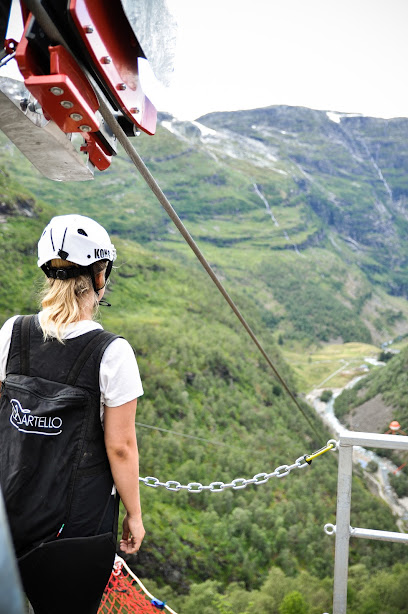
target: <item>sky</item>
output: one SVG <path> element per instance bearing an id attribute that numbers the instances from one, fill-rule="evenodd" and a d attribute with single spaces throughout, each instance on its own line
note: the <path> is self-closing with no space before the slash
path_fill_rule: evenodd
<path id="1" fill-rule="evenodd" d="M 178 22 L 175 68 L 171 87 L 166 90 L 149 86 L 149 95 L 160 110 L 171 112 L 181 119 L 194 119 L 205 113 L 262 107 L 281 104 L 383 117 L 408 117 L 408 0 L 167 0 Z"/>
<path id="2" fill-rule="evenodd" d="M 178 23 L 174 71 L 170 88 L 163 88 L 145 71 L 141 74 L 143 88 L 159 110 L 169 112 L 181 119 L 195 119 L 206 113 L 255 108 L 280 104 L 382 117 L 408 117 L 408 0 L 170 0 L 166 1 Z"/>

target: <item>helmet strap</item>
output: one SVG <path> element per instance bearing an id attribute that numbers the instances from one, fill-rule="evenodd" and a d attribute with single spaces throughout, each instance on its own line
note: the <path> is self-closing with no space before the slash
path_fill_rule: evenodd
<path id="1" fill-rule="evenodd" d="M 98 298 L 99 305 L 110 307 L 112 305 L 103 298 L 99 300 L 99 291 L 103 289 L 106 285 L 106 281 L 103 287 L 97 288 L 94 270 L 92 265 L 85 266 L 67 267 L 55 268 L 57 267 L 50 267 L 49 264 L 45 264 L 40 267 L 48 278 L 63 280 L 79 277 L 80 275 L 89 274 L 91 278 L 93 289 Z M 105 273 L 105 281 L 108 277 L 112 268 L 112 262 L 109 262 Z"/>
<path id="2" fill-rule="evenodd" d="M 77 277 L 81 275 L 88 273 L 88 267 L 81 267 L 77 266 L 73 267 L 60 267 L 62 268 L 55 267 L 51 267 L 47 264 L 43 264 L 41 268 L 47 277 L 54 279 L 64 280 Z"/>
<path id="3" fill-rule="evenodd" d="M 108 261 L 106 270 L 105 271 L 105 279 L 106 281 L 109 277 L 111 273 L 113 265 L 113 261 Z"/>
<path id="4" fill-rule="evenodd" d="M 99 291 L 103 289 L 106 285 L 106 281 L 107 277 L 105 271 L 105 282 L 103 286 L 99 288 L 97 288 L 96 284 L 95 275 L 93 267 L 93 265 L 89 265 L 87 268 L 90 274 L 94 291 L 98 298 L 99 305 L 102 306 L 106 306 L 111 307 L 111 304 L 104 299 L 105 298 L 99 299 Z M 109 273 L 111 272 L 110 271 L 112 267 L 110 267 Z"/>
<path id="5" fill-rule="evenodd" d="M 111 307 L 112 305 L 104 298 L 103 298 L 99 300 L 99 304 L 100 306 L 104 306 Z"/>
<path id="6" fill-rule="evenodd" d="M 102 287 L 97 290 L 97 292 L 106 286 L 106 282 L 108 279 L 112 269 L 113 265 L 113 261 L 108 261 L 107 267 L 105 271 L 105 283 Z M 104 306 L 111 307 L 112 305 L 104 298 L 103 298 L 99 300 L 99 305 Z"/>

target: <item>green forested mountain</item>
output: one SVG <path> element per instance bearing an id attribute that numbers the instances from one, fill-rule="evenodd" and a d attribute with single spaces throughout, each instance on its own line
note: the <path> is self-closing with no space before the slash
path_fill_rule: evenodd
<path id="1" fill-rule="evenodd" d="M 272 470 L 320 447 L 315 434 L 274 377 L 129 163 L 122 155 L 90 184 L 57 184 L 40 177 L 3 137 L 0 151 L 1 321 L 15 312 L 30 312 L 36 309 L 35 291 L 42 278 L 35 265 L 36 242 L 43 227 L 53 213 L 79 212 L 95 216 L 111 233 L 119 254 L 109 297 L 114 307 L 101 313 L 104 326 L 127 337 L 136 350 L 145 390 L 138 411 L 138 430 L 142 474 L 182 483 L 224 481 Z M 366 227 L 374 207 L 387 206 L 387 192 L 361 170 L 360 191 L 354 199 L 346 164 L 331 162 L 331 173 L 318 173 L 307 161 L 320 155 L 323 166 L 331 160 L 325 129 L 336 131 L 338 125 L 318 113 L 307 144 L 307 110 L 298 110 L 300 119 L 292 127 L 291 145 L 285 144 L 290 125 L 273 124 L 273 108 L 268 129 L 253 111 L 252 125 L 258 126 L 256 135 L 246 136 L 249 126 L 217 116 L 204 119 L 207 124 L 225 123 L 215 134 L 194 124 L 181 124 L 166 118 L 156 137 L 135 141 L 147 163 L 293 390 L 297 387 L 290 366 L 283 361 L 277 340 L 304 345 L 336 339 L 366 341 L 405 331 L 407 308 L 404 288 L 391 265 L 391 243 L 382 240 L 375 246 Z M 318 613 L 330 610 L 334 541 L 323 533 L 324 523 L 335 522 L 337 468 L 336 455 L 330 452 L 307 468 L 243 490 L 195 494 L 142 487 L 142 502 L 147 533 L 141 552 L 129 562 L 154 592 L 182 614 L 223 612 Z M 408 576 L 408 558 L 403 545 L 359 541 L 351 546 L 350 612 L 361 614 L 382 612 L 377 587 L 384 596 L 392 579 L 402 587 Z M 359 472 L 353 484 L 352 525 L 395 530 L 395 520 L 386 505 L 369 493 Z M 403 268 L 405 245 L 398 232 L 404 209 L 404 194 L 392 195 L 396 213 L 390 224 L 398 267 Z M 343 207 L 357 212 L 361 201 L 364 205 L 358 222 L 363 238 L 341 224 Z M 403 590 L 395 590 L 389 600 L 389 614 L 404 613 Z M 324 441 L 331 437 L 306 405 L 302 405 Z M 319 196 L 323 212 L 330 202 L 337 212 L 332 220 L 311 203 Z M 292 148 L 305 155 L 294 163 Z M 295 115 L 294 109 L 279 112 Z"/>
<path id="2" fill-rule="evenodd" d="M 388 407 L 392 409 L 392 415 L 393 419 L 398 420 L 403 430 L 408 423 L 408 347 L 405 347 L 400 353 L 393 356 L 382 369 L 374 371 L 355 385 L 352 389 L 344 391 L 341 396 L 336 399 L 336 414 L 341 418 L 353 409 L 357 408 L 378 396 L 380 396 L 383 403 Z M 387 430 L 388 424 L 384 419 L 383 431 Z"/>
<path id="3" fill-rule="evenodd" d="M 337 124 L 325 112 L 289 107 L 273 107 L 264 109 L 206 116 L 201 123 L 178 122 L 165 115 L 154 139 L 142 134 L 134 143 L 162 188 L 221 277 L 246 288 L 276 337 L 308 345 L 315 340 L 378 342 L 408 330 L 406 294 L 406 178 L 407 164 L 406 143 L 408 120 L 385 120 L 346 116 Z M 183 260 L 187 253 L 184 243 L 167 217 L 126 159 L 119 155 L 108 170 L 97 175 L 94 182 L 64 185 L 45 180 L 40 181 L 28 162 L 17 162 L 7 144 L 0 154 L 3 166 L 11 175 L 24 173 L 24 185 L 40 198 L 64 211 L 75 209 L 100 217 L 110 230 Z"/>

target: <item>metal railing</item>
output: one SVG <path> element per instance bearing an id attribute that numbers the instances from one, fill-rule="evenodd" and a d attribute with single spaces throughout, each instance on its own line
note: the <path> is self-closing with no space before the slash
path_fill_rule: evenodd
<path id="1" fill-rule="evenodd" d="M 350 537 L 408 543 L 408 534 L 402 533 L 350 527 L 350 519 L 352 480 L 352 458 L 354 446 L 361 446 L 365 448 L 383 448 L 404 451 L 408 450 L 408 436 L 375 434 L 362 432 L 343 431 L 340 436 L 339 447 L 339 457 L 336 526 L 329 524 L 324 527 L 327 534 L 336 534 L 335 547 L 334 585 L 333 604 L 333 614 L 346 614 L 347 606 L 347 590 L 349 555 L 349 543 Z"/>
<path id="2" fill-rule="evenodd" d="M 24 614 L 25 610 L 24 605 L 22 589 L 10 535 L 2 494 L 0 488 L 0 614 Z"/>
<path id="3" fill-rule="evenodd" d="M 335 554 L 334 577 L 333 614 L 346 614 L 347 608 L 347 591 L 349 556 L 349 541 L 351 537 L 403 543 L 408 543 L 408 534 L 404 533 L 358 528 L 351 528 L 350 523 L 351 497 L 352 486 L 353 446 L 361 446 L 365 448 L 383 448 L 408 451 L 408 436 L 374 434 L 358 432 L 343 431 L 338 442 L 339 460 L 338 476 L 336 525 L 325 524 L 325 532 L 330 535 L 335 534 Z M 8 527 L 2 495 L 0 490 L 0 614 L 23 614 L 24 610 L 22 589 Z M 298 468 L 300 459 L 296 463 L 286 469 Z M 278 473 L 277 477 L 284 477 L 289 471 L 282 474 Z M 243 488 L 245 485 L 239 484 L 235 488 Z M 334 446 L 325 446 L 324 451 Z M 277 474 L 273 472 L 268 478 Z M 247 483 L 258 483 L 251 480 Z M 156 484 L 149 484 L 155 487 L 160 484 Z M 227 483 L 226 487 L 233 486 Z M 161 486 L 169 486 L 160 483 Z M 313 456 L 319 455 L 320 451 Z"/>

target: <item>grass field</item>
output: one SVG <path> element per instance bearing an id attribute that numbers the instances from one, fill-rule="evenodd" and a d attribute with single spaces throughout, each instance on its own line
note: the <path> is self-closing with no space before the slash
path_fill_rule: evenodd
<path id="1" fill-rule="evenodd" d="M 374 366 L 364 360 L 368 358 L 377 358 L 381 350 L 372 344 L 352 343 L 327 345 L 323 347 L 301 352 L 296 348 L 286 349 L 282 348 L 283 355 L 292 368 L 296 376 L 299 392 L 307 393 L 316 388 L 337 388 L 344 387 L 351 379 L 366 372 Z"/>

